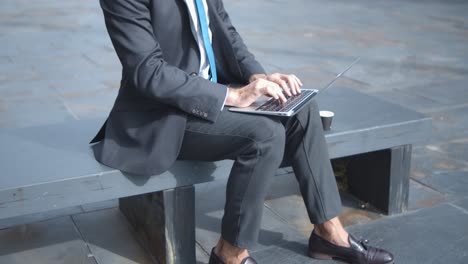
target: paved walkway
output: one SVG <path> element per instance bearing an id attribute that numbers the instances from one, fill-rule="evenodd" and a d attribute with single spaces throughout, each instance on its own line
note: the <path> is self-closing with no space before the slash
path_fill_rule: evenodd
<path id="1" fill-rule="evenodd" d="M 250 48 L 269 71 L 295 72 L 308 87 L 320 87 L 357 56 L 364 58 L 340 82 L 361 91 L 432 116 L 434 125 L 432 139 L 427 144 L 414 147 L 411 178 L 410 211 L 399 216 L 383 217 L 377 212 L 359 209 L 359 202 L 343 193 L 346 210 L 343 220 L 355 234 L 371 238 L 373 243 L 387 247 L 396 254 L 398 263 L 468 263 L 468 15 L 468 5 L 465 1 L 407 0 L 390 1 L 260 0 L 225 0 L 225 5 Z M 39 1 L 1 0 L 0 8 L 0 127 L 23 127 L 107 115 L 117 92 L 121 68 L 105 30 L 102 16 L 97 0 L 68 1 L 46 0 Z M 104 203 L 83 206 L 0 222 L 0 263 L 151 263 L 151 259 L 139 246 L 128 224 L 115 207 L 115 200 Z M 318 263 L 304 258 L 306 238 L 312 227 L 308 221 L 292 175 L 286 173 L 276 182 L 266 203 L 259 249 L 253 254 L 264 263 Z M 218 182 L 197 186 L 197 256 L 201 264 L 207 262 L 207 254 L 217 239 L 224 196 L 223 183 Z M 30 223 L 13 227 L 13 223 Z"/>

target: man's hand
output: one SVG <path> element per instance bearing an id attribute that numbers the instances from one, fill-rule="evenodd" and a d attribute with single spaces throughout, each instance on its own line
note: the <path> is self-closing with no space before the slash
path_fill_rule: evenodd
<path id="1" fill-rule="evenodd" d="M 284 104 L 287 100 L 285 96 L 282 91 L 282 89 L 279 85 L 275 83 L 262 78 L 260 78 L 243 87 L 239 88 L 228 88 L 228 93 L 226 101 L 226 105 L 238 107 L 246 107 L 252 104 L 258 98 L 264 95 L 269 96 L 281 101 Z"/>
<path id="2" fill-rule="evenodd" d="M 301 85 L 302 87 L 302 83 L 298 77 L 292 74 L 273 73 L 275 74 L 268 75 L 262 74 L 255 74 L 250 77 L 249 80 L 251 82 L 261 79 L 265 79 L 269 81 L 273 82 L 280 86 L 286 95 L 290 96 L 299 94 L 301 92 L 300 89 Z"/>

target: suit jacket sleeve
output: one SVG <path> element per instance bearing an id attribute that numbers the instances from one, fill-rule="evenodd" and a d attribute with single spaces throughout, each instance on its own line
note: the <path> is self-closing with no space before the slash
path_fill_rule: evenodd
<path id="1" fill-rule="evenodd" d="M 233 26 L 229 16 L 224 7 L 222 0 L 214 0 L 217 8 L 217 12 L 223 22 L 225 27 L 228 31 L 231 43 L 238 63 L 240 67 L 242 73 L 245 79 L 244 82 L 248 82 L 248 79 L 254 74 L 266 74 L 265 70 L 261 65 L 255 58 L 253 54 L 249 51 L 242 38 L 239 34 L 234 26 Z"/>
<path id="2" fill-rule="evenodd" d="M 225 99 L 227 88 L 223 85 L 215 83 L 199 77 L 192 77 L 182 70 L 167 63 L 163 58 L 163 53 L 152 28 L 149 6 L 150 0 L 101 0 L 100 3 L 104 14 L 105 22 L 110 37 L 123 68 L 132 86 L 136 88 L 138 93 L 155 101 L 176 107 L 188 113 L 214 122 L 219 114 Z"/>

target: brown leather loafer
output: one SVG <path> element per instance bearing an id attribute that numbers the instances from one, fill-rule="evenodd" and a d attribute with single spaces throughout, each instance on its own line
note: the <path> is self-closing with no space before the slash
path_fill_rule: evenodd
<path id="1" fill-rule="evenodd" d="M 216 255 L 214 250 L 216 249 L 214 247 L 210 255 L 209 264 L 225 264 L 221 259 L 221 258 Z M 257 264 L 257 263 L 253 258 L 249 256 L 249 257 L 244 258 L 241 262 L 241 264 Z"/>
<path id="2" fill-rule="evenodd" d="M 367 240 L 358 241 L 350 235 L 348 239 L 350 247 L 343 247 L 332 243 L 322 238 L 313 232 L 312 233 L 309 240 L 309 256 L 318 259 L 332 259 L 354 264 L 384 264 L 393 263 L 393 255 L 385 250 L 373 247 L 367 245 Z"/>

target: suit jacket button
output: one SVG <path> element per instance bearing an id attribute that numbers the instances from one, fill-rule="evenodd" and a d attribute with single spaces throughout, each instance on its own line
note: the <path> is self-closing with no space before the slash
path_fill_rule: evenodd
<path id="1" fill-rule="evenodd" d="M 197 76 L 199 75 L 195 72 L 191 72 L 193 73 L 188 74 L 193 77 Z"/>

